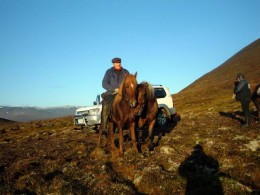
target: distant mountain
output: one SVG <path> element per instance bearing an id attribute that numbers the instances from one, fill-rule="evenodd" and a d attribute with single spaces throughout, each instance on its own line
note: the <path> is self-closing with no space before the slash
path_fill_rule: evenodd
<path id="1" fill-rule="evenodd" d="M 6 124 L 10 124 L 15 122 L 16 121 L 7 120 L 9 119 L 0 118 L 0 125 Z"/>
<path id="2" fill-rule="evenodd" d="M 71 115 L 73 115 L 78 107 L 74 106 L 54 107 L 45 108 L 31 107 L 14 107 L 4 106 L 0 106 L 0 118 L 6 119 L 14 121 L 22 122 L 34 120 L 45 119 L 59 117 Z"/>
<path id="3" fill-rule="evenodd" d="M 209 109 L 213 107 L 222 109 L 221 106 L 223 105 L 227 105 L 230 107 L 239 105 L 232 99 L 233 85 L 235 78 L 238 73 L 243 73 L 248 81 L 253 85 L 254 84 L 260 83 L 260 39 L 259 39 L 242 49 L 218 67 L 199 78 L 191 84 L 173 96 L 177 109 L 181 110 L 184 109 L 187 111 L 192 109 L 193 110 L 199 110 L 204 107 L 204 109 Z"/>

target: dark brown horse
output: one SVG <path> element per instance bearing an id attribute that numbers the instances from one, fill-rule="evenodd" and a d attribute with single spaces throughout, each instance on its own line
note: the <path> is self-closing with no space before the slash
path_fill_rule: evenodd
<path id="1" fill-rule="evenodd" d="M 142 127 L 143 129 L 146 123 L 148 126 L 148 134 L 149 140 L 148 149 L 151 150 L 153 146 L 153 131 L 156 121 L 156 117 L 158 110 L 158 105 L 152 85 L 147 82 L 142 82 L 142 83 L 138 85 L 138 104 L 136 108 L 137 120 L 138 126 L 137 130 L 138 136 L 138 144 L 140 147 L 142 136 Z"/>
<path id="2" fill-rule="evenodd" d="M 251 98 L 257 110 L 257 120 L 259 123 L 260 117 L 260 84 L 251 84 L 251 90 L 252 96 Z"/>
<path id="3" fill-rule="evenodd" d="M 123 127 L 127 127 L 130 130 L 134 148 L 137 150 L 136 138 L 135 133 L 135 111 L 134 107 L 136 106 L 137 102 L 137 82 L 136 78 L 137 74 L 136 72 L 135 75 L 131 74 L 124 74 L 124 79 L 119 88 L 119 91 L 112 103 L 111 109 L 108 121 L 109 131 L 108 141 L 111 145 L 113 151 L 116 147 L 114 141 L 114 131 L 116 127 L 117 127 L 119 134 L 119 152 L 122 157 L 123 153 Z M 99 128 L 98 148 L 100 146 L 100 142 L 102 133 L 102 128 Z"/>

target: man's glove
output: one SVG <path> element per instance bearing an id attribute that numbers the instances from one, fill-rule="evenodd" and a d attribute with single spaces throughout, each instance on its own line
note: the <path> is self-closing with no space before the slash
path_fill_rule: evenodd
<path id="1" fill-rule="evenodd" d="M 120 89 L 116 88 L 115 89 L 113 94 L 118 94 L 119 90 Z"/>

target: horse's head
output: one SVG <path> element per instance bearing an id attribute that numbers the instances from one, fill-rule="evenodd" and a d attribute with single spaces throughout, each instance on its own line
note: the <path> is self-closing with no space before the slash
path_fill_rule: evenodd
<path id="1" fill-rule="evenodd" d="M 146 85 L 143 83 L 139 84 L 138 83 L 137 92 L 137 104 L 136 111 L 135 111 L 137 115 L 140 115 L 142 112 L 147 101 Z"/>
<path id="2" fill-rule="evenodd" d="M 129 103 L 132 108 L 136 106 L 137 100 L 136 102 L 137 96 L 137 82 L 136 78 L 137 74 L 136 72 L 133 76 L 133 74 L 130 74 L 124 73 L 124 77 L 125 77 L 122 88 L 122 95 Z"/>
<path id="3" fill-rule="evenodd" d="M 141 114 L 144 108 L 147 103 L 152 101 L 152 103 L 155 99 L 154 89 L 150 83 L 146 82 L 142 82 L 141 84 L 138 84 L 138 90 L 137 102 L 138 104 L 136 108 L 136 114 L 139 115 Z"/>

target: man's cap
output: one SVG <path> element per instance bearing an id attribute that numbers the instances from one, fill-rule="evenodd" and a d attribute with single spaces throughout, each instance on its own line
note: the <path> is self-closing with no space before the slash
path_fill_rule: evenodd
<path id="1" fill-rule="evenodd" d="M 121 58 L 116 57 L 112 59 L 112 63 L 121 63 Z"/>

